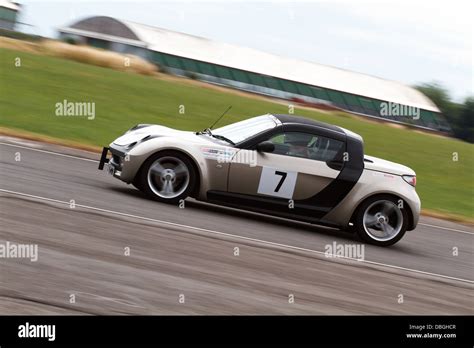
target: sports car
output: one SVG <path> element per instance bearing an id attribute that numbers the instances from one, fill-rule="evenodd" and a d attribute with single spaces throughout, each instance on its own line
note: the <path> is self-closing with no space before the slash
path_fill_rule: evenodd
<path id="1" fill-rule="evenodd" d="M 181 204 L 188 196 L 203 201 L 305 222 L 318 224 L 354 232 L 365 242 L 381 246 L 392 245 L 401 239 L 406 231 L 414 230 L 419 220 L 420 201 L 415 189 L 416 173 L 408 167 L 364 154 L 362 137 L 344 128 L 293 115 L 267 114 L 234 123 L 215 129 L 208 128 L 198 132 L 182 131 L 159 125 L 142 124 L 136 125 L 103 149 L 99 169 L 106 165 L 110 174 L 128 184 L 132 184 L 147 195 L 158 201 L 173 204 Z"/>

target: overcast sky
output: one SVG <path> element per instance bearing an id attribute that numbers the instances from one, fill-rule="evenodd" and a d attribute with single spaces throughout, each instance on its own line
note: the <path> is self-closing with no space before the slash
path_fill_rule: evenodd
<path id="1" fill-rule="evenodd" d="M 225 2 L 179 1 L 63 1 L 15 0 L 25 6 L 20 21 L 34 25 L 31 30 L 40 35 L 54 37 L 58 34 L 56 29 L 88 16 L 105 15 L 196 35 L 220 41 L 259 49 L 276 54 L 334 66 L 398 81 L 412 85 L 424 82 L 436 81 L 444 85 L 456 100 L 462 101 L 464 97 L 474 94 L 473 57 L 473 1 L 452 0 L 448 1 L 421 0 L 403 1 L 313 1 L 309 2 L 269 1 L 262 2 L 246 1 Z"/>

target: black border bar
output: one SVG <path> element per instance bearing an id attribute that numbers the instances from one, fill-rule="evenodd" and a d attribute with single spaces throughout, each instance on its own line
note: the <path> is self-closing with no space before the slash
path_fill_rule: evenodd
<path id="1" fill-rule="evenodd" d="M 15 345 L 51 346 L 61 344 L 126 344 L 136 346 L 142 344 L 269 344 L 282 344 L 286 345 L 307 344 L 314 346 L 321 344 L 370 345 L 393 344 L 397 345 L 402 344 L 431 347 L 440 345 L 452 347 L 472 347 L 474 342 L 473 326 L 473 316 L 249 316 L 1 316 L 0 321 L 0 347 L 5 348 Z M 55 325 L 55 340 L 51 342 L 46 338 L 19 338 L 19 326 L 27 323 L 37 325 Z M 423 334 L 429 333 L 456 334 L 456 338 L 408 338 L 406 334 L 419 333 Z"/>

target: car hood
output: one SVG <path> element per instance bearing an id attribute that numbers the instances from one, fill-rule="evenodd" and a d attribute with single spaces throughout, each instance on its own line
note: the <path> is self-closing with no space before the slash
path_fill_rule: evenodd
<path id="1" fill-rule="evenodd" d="M 364 155 L 365 160 L 364 163 L 366 169 L 398 175 L 416 175 L 414 171 L 410 168 L 406 166 L 393 162 L 382 159 L 376 157 Z"/>
<path id="2" fill-rule="evenodd" d="M 150 136 L 164 136 L 176 138 L 192 142 L 206 144 L 212 143 L 209 137 L 203 136 L 197 136 L 195 132 L 178 130 L 163 126 L 157 125 L 144 126 L 145 127 L 134 130 L 129 131 L 123 135 L 113 141 L 113 143 L 117 145 L 124 146 L 130 144 L 134 142 L 138 142 L 144 138 Z"/>

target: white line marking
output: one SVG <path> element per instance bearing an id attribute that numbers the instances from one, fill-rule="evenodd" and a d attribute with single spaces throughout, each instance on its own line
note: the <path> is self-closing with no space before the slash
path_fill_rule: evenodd
<path id="1" fill-rule="evenodd" d="M 4 145 L 13 147 L 24 148 L 29 150 L 34 151 L 65 157 L 77 159 L 86 161 L 95 162 L 99 162 L 99 160 L 94 160 L 76 156 L 63 154 L 56 152 L 55 152 L 33 148 L 27 146 L 23 146 L 19 145 L 0 142 L 0 145 Z M 419 225 L 451 231 L 456 232 L 474 235 L 474 232 L 464 231 L 462 230 L 445 227 L 434 225 L 427 224 L 423 223 L 418 223 L 418 226 Z"/>
<path id="2" fill-rule="evenodd" d="M 37 143 L 32 143 L 22 139 L 16 138 L 6 137 L 10 139 L 9 141 L 15 144 L 17 144 L 33 148 L 42 148 L 42 145 Z M 5 136 L 0 136 L 0 138 L 5 138 Z"/>
<path id="3" fill-rule="evenodd" d="M 63 154 L 61 153 L 38 149 L 20 145 L 12 144 L 0 142 L 0 145 L 22 148 L 27 149 L 33 151 L 45 153 L 59 156 L 64 157 L 72 158 L 86 161 L 95 162 L 99 162 L 99 160 L 95 160 L 76 156 Z"/>
<path id="4" fill-rule="evenodd" d="M 423 223 L 419 223 L 418 225 L 422 225 L 424 226 L 436 228 L 446 230 L 452 231 L 460 233 L 471 234 L 469 235 L 474 235 L 474 232 L 470 232 L 461 230 L 444 227 L 428 224 Z"/>
<path id="5" fill-rule="evenodd" d="M 139 216 L 131 214 L 114 211 L 95 207 L 78 204 L 76 202 L 75 206 L 87 209 L 138 219 L 177 227 L 191 229 L 202 232 L 219 235 L 236 238 L 289 249 L 313 253 L 321 255 L 325 255 L 325 252 L 304 248 L 278 243 L 258 239 L 242 236 L 216 231 L 172 222 Z M 380 266 L 432 276 L 474 284 L 474 280 L 465 279 L 459 278 L 413 269 L 372 261 L 358 259 L 349 257 L 339 256 L 341 258 L 357 262 Z M 9 190 L 0 189 L 0 191 L 9 194 L 28 197 L 68 205 L 71 203 L 70 202 L 53 199 Z"/>

